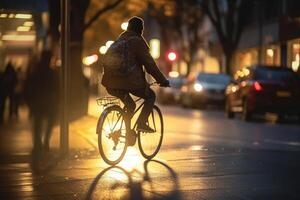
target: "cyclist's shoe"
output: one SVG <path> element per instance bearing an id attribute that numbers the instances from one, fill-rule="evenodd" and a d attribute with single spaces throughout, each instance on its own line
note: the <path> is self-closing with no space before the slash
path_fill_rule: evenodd
<path id="1" fill-rule="evenodd" d="M 150 127 L 146 124 L 140 125 L 140 123 L 137 127 L 137 131 L 142 132 L 149 133 L 153 133 L 156 131 Z"/>

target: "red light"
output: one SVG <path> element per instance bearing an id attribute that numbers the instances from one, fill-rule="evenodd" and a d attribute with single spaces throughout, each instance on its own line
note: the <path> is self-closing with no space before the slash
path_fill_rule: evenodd
<path id="1" fill-rule="evenodd" d="M 260 82 L 255 81 L 254 84 L 254 89 L 257 91 L 262 91 L 263 88 L 262 87 L 259 83 Z"/>
<path id="2" fill-rule="evenodd" d="M 171 51 L 167 53 L 167 56 L 168 60 L 173 62 L 174 61 L 177 59 L 177 55 L 176 52 L 172 51 Z"/>

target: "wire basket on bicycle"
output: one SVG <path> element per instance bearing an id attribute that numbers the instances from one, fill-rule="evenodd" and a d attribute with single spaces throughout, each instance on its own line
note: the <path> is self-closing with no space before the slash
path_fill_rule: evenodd
<path id="1" fill-rule="evenodd" d="M 121 105 L 120 100 L 119 98 L 111 96 L 103 96 L 105 97 L 101 97 L 97 99 L 96 100 L 97 104 L 100 106 L 106 107 L 114 105 L 118 105 L 119 106 Z"/>

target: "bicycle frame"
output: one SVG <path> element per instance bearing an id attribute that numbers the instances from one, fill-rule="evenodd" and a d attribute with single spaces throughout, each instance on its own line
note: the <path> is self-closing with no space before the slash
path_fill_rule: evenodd
<path id="1" fill-rule="evenodd" d="M 138 108 L 136 108 L 133 114 L 133 116 L 144 106 L 144 102 L 140 104 Z M 154 115 L 153 110 L 151 113 L 154 127 L 153 127 L 156 132 L 156 127 L 154 117 Z M 135 100 L 133 101 L 136 103 L 143 99 L 143 98 L 140 97 Z M 128 122 L 129 126 L 128 130 L 131 130 L 131 120 L 130 118 Z M 154 83 L 150 83 L 149 86 L 152 86 L 158 84 L 157 82 L 152 82 Z M 115 127 L 118 123 L 121 117 L 119 117 L 117 121 L 117 122 L 113 128 L 113 131 Z M 136 121 L 133 127 L 134 130 L 137 126 L 137 121 Z M 125 109 L 125 105 L 122 109 L 124 110 Z M 122 127 L 122 124 L 121 125 Z"/>
<path id="2" fill-rule="evenodd" d="M 136 108 L 133 114 L 133 116 L 140 110 L 141 110 L 144 105 L 144 102 L 142 103 L 137 107 L 139 108 Z M 151 113 L 154 127 L 153 127 L 156 132 L 156 127 L 154 117 L 154 115 L 153 110 Z M 115 125 L 112 130 L 114 130 L 116 125 L 117 125 L 119 121 L 121 118 L 121 116 L 119 116 Z M 131 130 L 131 119 L 129 119 L 128 122 L 129 125 L 128 130 Z M 137 124 L 138 120 L 136 120 L 134 124 L 133 128 L 134 130 L 137 126 Z M 142 99 L 143 98 L 139 98 L 133 101 L 136 102 L 134 103 L 141 101 Z M 122 108 L 124 111 L 125 106 Z M 122 127 L 122 124 L 121 125 Z"/>

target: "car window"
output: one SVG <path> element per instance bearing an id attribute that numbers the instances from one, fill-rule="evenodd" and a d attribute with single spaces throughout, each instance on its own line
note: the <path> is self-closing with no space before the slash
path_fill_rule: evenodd
<path id="1" fill-rule="evenodd" d="M 197 76 L 197 80 L 200 81 L 210 83 L 222 84 L 227 85 L 230 81 L 230 77 L 226 75 L 222 74 L 200 74 Z"/>
<path id="2" fill-rule="evenodd" d="M 294 82 L 299 81 L 299 80 L 296 74 L 293 72 L 289 70 L 270 69 L 265 68 L 260 68 L 262 69 L 257 69 L 255 73 L 255 79 L 258 80 L 266 80 L 279 81 L 290 82 Z"/>

